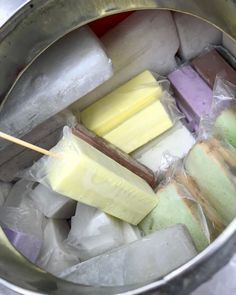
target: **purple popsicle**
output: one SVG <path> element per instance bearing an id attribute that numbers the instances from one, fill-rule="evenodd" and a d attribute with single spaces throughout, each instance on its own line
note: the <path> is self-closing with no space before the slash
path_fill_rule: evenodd
<path id="1" fill-rule="evenodd" d="M 195 70 L 191 66 L 187 65 L 179 68 L 168 75 L 168 77 L 174 89 L 178 107 L 185 114 L 186 118 L 187 127 L 192 131 L 197 131 L 198 129 L 201 116 L 208 113 L 210 109 L 212 101 L 212 91 L 209 87 L 201 78 Z"/>
<path id="2" fill-rule="evenodd" d="M 32 262 L 34 263 L 36 260 L 38 256 L 41 249 L 42 244 L 42 240 L 34 236 L 25 233 L 17 232 L 7 228 L 4 228 L 3 230 L 9 240 L 18 251 Z"/>

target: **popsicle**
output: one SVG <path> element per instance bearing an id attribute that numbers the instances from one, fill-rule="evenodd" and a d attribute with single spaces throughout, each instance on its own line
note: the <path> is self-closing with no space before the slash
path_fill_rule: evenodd
<path id="1" fill-rule="evenodd" d="M 214 126 L 215 131 L 217 135 L 218 135 L 229 143 L 234 147 L 236 148 L 236 106 L 232 106 L 231 108 L 228 108 L 222 111 L 216 119 Z"/>
<path id="2" fill-rule="evenodd" d="M 31 168 L 30 175 L 35 175 L 35 179 L 40 182 L 41 181 L 48 185 L 56 192 L 86 204 L 96 207 L 109 214 L 135 225 L 141 221 L 157 204 L 157 200 L 155 194 L 151 188 L 144 180 L 99 151 L 81 139 L 73 135 L 69 128 L 65 126 L 63 139 L 50 151 L 59 156 L 44 158 Z"/>
<path id="3" fill-rule="evenodd" d="M 154 189 L 157 185 L 156 179 L 154 173 L 149 169 L 134 159 L 126 153 L 119 149 L 103 138 L 98 136 L 94 133 L 90 131 L 81 124 L 77 124 L 75 128 L 72 129 L 73 134 L 77 136 L 91 145 L 103 153 L 134 173 L 142 178 Z"/>
<path id="4" fill-rule="evenodd" d="M 45 216 L 49 218 L 64 219 L 68 219 L 72 217 L 74 215 L 76 207 L 76 202 L 70 198 L 64 196 L 53 191 L 45 186 L 41 184 L 40 184 L 35 187 L 30 194 L 30 195 L 34 202 L 35 207 L 42 212 Z"/>
<path id="5" fill-rule="evenodd" d="M 3 230 L 9 240 L 18 251 L 28 259 L 32 262 L 35 263 L 37 258 L 39 254 L 43 243 L 41 239 L 36 236 L 25 233 L 12 230 L 8 228 L 3 228 Z"/>
<path id="6" fill-rule="evenodd" d="M 209 233 L 205 217 L 202 213 L 201 207 L 197 201 L 190 193 L 187 187 L 185 187 L 174 180 L 172 180 L 157 191 L 158 204 L 151 213 L 147 215 L 139 225 L 139 227 L 146 235 L 152 233 L 156 231 L 178 223 L 185 224 L 188 229 L 190 233 L 197 250 L 201 251 L 209 245 L 210 241 Z"/>
<path id="7" fill-rule="evenodd" d="M 191 61 L 191 63 L 194 68 L 212 89 L 213 88 L 215 81 L 216 76 L 218 75 L 228 81 L 234 84 L 236 84 L 236 72 L 223 58 L 217 51 L 216 49 L 213 49 L 197 57 Z"/>
<path id="8" fill-rule="evenodd" d="M 102 255 L 95 257 L 84 262 L 71 267 L 58 275 L 64 279 L 79 284 L 105 286 L 119 286 L 132 284 L 152 282 L 162 276 L 177 268 L 191 259 L 197 254 L 187 230 L 183 225 L 177 225 L 158 231 L 153 234 L 136 241 L 130 244 L 126 245 Z"/>
<path id="9" fill-rule="evenodd" d="M 105 135 L 104 134 L 104 138 L 125 152 L 130 153 L 142 146 L 154 138 L 162 134 L 173 126 L 172 120 L 162 104 L 159 100 L 157 100 L 139 112 L 134 115 L 112 130 Z"/>
<path id="10" fill-rule="evenodd" d="M 194 180 L 204 195 L 212 206 L 217 212 L 221 218 L 224 225 L 228 225 L 233 220 L 236 215 L 236 178 L 235 174 L 236 164 L 236 157 L 235 153 L 220 144 L 220 142 L 213 138 L 208 140 L 197 143 L 190 151 L 186 159 L 185 166 L 188 173 Z"/>
<path id="11" fill-rule="evenodd" d="M 144 71 L 107 95 L 96 102 L 89 106 L 80 113 L 81 122 L 89 129 L 101 136 L 105 135 L 126 120 L 144 108 L 160 98 L 162 94 L 162 88 L 150 71 Z"/>
<path id="12" fill-rule="evenodd" d="M 186 155 L 195 142 L 195 139 L 185 126 L 181 122 L 177 122 L 174 126 L 158 137 L 132 153 L 132 156 L 138 161 L 149 168 L 154 172 L 159 172 L 168 168 L 170 164 L 164 156 L 166 152 L 170 153 L 173 157 L 182 158 Z"/>
<path id="13" fill-rule="evenodd" d="M 175 95 L 177 100 L 177 104 L 181 110 L 185 114 L 186 118 L 187 127 L 192 131 L 197 131 L 199 126 L 200 118 L 203 115 L 209 113 L 211 105 L 212 99 L 212 90 L 208 86 L 201 78 L 195 70 L 189 65 L 185 65 L 177 69 L 168 75 L 168 77 L 171 82 L 174 89 Z"/>

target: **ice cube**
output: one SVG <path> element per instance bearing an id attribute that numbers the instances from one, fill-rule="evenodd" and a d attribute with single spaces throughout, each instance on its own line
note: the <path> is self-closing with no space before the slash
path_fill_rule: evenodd
<path id="1" fill-rule="evenodd" d="M 102 97 L 130 79 L 145 70 L 150 70 L 162 75 L 165 75 L 176 67 L 175 55 L 179 47 L 179 40 L 177 34 L 175 25 L 170 12 L 166 11 L 151 10 L 149 11 L 141 11 L 135 12 L 105 34 L 101 39 L 106 49 L 108 55 L 112 60 L 114 71 L 114 76 L 94 91 L 90 93 L 80 101 L 72 106 L 75 110 L 82 109 L 97 99 Z"/>
<path id="2" fill-rule="evenodd" d="M 222 33 L 217 29 L 213 26 L 205 21 L 201 20 L 198 18 L 185 14 L 176 12 L 174 15 L 174 20 L 176 24 L 177 29 L 180 41 L 180 46 L 179 53 L 181 57 L 186 60 L 190 59 L 200 54 L 205 47 L 210 44 L 221 44 Z"/>
<path id="3" fill-rule="evenodd" d="M 196 251 L 193 245 L 190 237 L 186 229 L 183 225 L 176 225 L 163 230 L 158 231 L 151 235 L 102 255 L 93 258 L 70 268 L 60 274 L 59 276 L 67 280 L 77 283 L 88 285 L 112 286 L 132 284 L 144 282 L 149 282 L 154 280 L 178 267 L 192 258 L 196 255 Z"/>
<path id="4" fill-rule="evenodd" d="M 133 227 L 129 224 L 108 215 L 93 207 L 78 203 L 76 211 L 76 215 L 72 218 L 71 225 L 71 230 L 67 240 L 67 244 L 78 250 L 79 256 L 82 261 L 86 260 L 90 258 L 101 254 L 107 251 L 115 248 L 123 244 L 136 240 L 140 237 L 137 227 Z"/>
<path id="5" fill-rule="evenodd" d="M 17 82 L 10 93 L 7 100 L 4 105 L 0 120 L 0 130 L 17 137 L 21 137 L 38 125 L 62 110 L 101 84 L 112 76 L 112 68 L 111 63 L 106 55 L 100 42 L 94 34 L 88 27 L 82 27 L 70 33 L 58 41 L 41 55 L 37 59 L 23 74 Z M 0 141 L 0 149 L 2 149 L 7 145 L 7 141 Z"/>
<path id="6" fill-rule="evenodd" d="M 31 194 L 31 198 L 32 198 L 35 205 L 46 217 L 51 218 L 64 219 L 68 219 L 70 218 L 74 215 L 76 206 L 76 201 L 72 200 L 71 198 L 65 197 L 65 196 L 55 192 L 49 188 L 41 184 L 40 183 L 37 187 L 32 190 Z"/>
<path id="7" fill-rule="evenodd" d="M 44 239 L 42 248 L 38 258 L 37 263 L 40 267 L 54 274 L 68 268 L 69 267 L 78 263 L 79 259 L 73 250 L 67 247 L 63 243 L 67 237 L 69 232 L 69 226 L 66 220 L 52 219 L 48 219 L 44 231 Z"/>

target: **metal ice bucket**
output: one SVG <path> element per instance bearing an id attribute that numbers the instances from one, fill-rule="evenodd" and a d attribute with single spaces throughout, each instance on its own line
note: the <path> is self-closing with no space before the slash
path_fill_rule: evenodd
<path id="1" fill-rule="evenodd" d="M 33 60 L 55 41 L 70 31 L 98 18 L 125 11 L 148 9 L 168 9 L 191 14 L 210 22 L 236 40 L 236 0 L 230 0 L 112 0 L 36 0 L 30 2 L 23 7 L 0 29 L 0 99 L 3 99 L 13 84 L 20 75 Z M 78 285 L 61 280 L 39 269 L 30 263 L 14 250 L 2 232 L 0 232 L 0 282 L 11 289 L 24 294 L 53 294 L 57 295 L 74 294 L 179 294 L 187 294 L 217 271 L 229 260 L 235 250 L 236 244 L 236 218 L 219 237 L 211 245 L 192 260 L 164 277 L 157 279 L 154 283 L 119 287 L 98 287 Z"/>

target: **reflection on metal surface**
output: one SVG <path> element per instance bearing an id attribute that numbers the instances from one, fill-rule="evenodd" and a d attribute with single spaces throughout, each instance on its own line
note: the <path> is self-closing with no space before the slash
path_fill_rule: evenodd
<path id="1" fill-rule="evenodd" d="M 122 11 L 159 8 L 179 11 L 195 15 L 208 21 L 227 33 L 236 40 L 236 2 L 232 0 L 216 0 L 212 1 L 200 0 L 99 0 L 33 0 L 16 13 L 0 30 L 0 99 L 3 99 L 16 79 L 25 68 L 41 53 L 49 46 L 68 32 L 92 20 Z M 0 276 L 3 282 L 16 291 L 26 294 L 32 294 L 36 292 L 40 294 L 111 294 L 124 293 L 129 290 L 133 290 L 128 294 L 139 294 L 143 293 L 154 294 L 187 294 L 195 287 L 214 273 L 228 260 L 233 253 L 236 245 L 236 220 L 234 220 L 217 240 L 190 262 L 171 273 L 165 277 L 143 287 L 137 286 L 129 286 L 117 288 L 100 288 L 80 286 L 58 279 L 39 270 L 10 249 L 0 231 Z"/>

